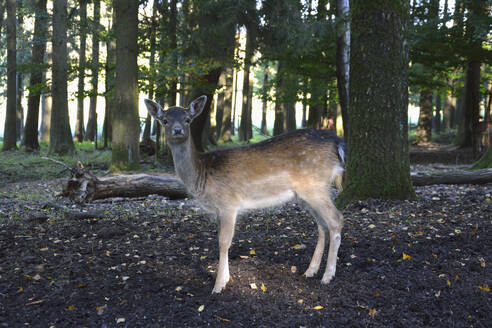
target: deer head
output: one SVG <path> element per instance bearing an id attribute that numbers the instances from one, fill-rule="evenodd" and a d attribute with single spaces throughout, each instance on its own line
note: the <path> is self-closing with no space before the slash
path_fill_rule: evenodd
<path id="1" fill-rule="evenodd" d="M 190 135 L 190 124 L 196 117 L 200 115 L 207 101 L 207 97 L 203 95 L 192 101 L 188 109 L 176 106 L 168 109 L 164 111 L 161 106 L 157 103 L 148 99 L 145 99 L 145 103 L 149 112 L 164 128 L 167 142 L 171 144 L 178 144 L 187 140 Z"/>

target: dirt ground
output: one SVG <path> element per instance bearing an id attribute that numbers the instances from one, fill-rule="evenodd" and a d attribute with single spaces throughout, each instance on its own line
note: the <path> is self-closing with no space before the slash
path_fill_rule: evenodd
<path id="1" fill-rule="evenodd" d="M 320 285 L 322 271 L 314 278 L 303 277 L 316 243 L 316 226 L 311 217 L 294 202 L 280 208 L 247 213 L 240 218 L 230 253 L 231 281 L 221 295 L 211 295 L 218 257 L 217 224 L 203 213 L 193 201 L 171 201 L 155 196 L 137 199 L 110 199 L 91 203 L 81 208 L 52 196 L 64 180 L 18 182 L 0 186 L 0 327 L 347 327 L 490 327 L 492 320 L 492 185 L 432 186 L 416 188 L 418 201 L 364 201 L 343 209 L 346 219 L 335 279 L 328 285 Z M 74 219 L 63 213 L 67 211 L 103 211 L 102 218 Z"/>

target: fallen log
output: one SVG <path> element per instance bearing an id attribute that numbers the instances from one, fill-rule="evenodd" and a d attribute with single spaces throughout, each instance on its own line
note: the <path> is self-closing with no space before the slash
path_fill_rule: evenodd
<path id="1" fill-rule="evenodd" d="M 114 197 L 138 197 L 147 196 L 151 194 L 161 195 L 173 199 L 185 198 L 189 196 L 182 182 L 174 176 L 170 175 L 151 175 L 145 174 L 119 175 L 103 177 L 97 177 L 86 168 L 79 162 L 76 168 L 71 168 L 70 171 L 72 176 L 63 187 L 60 196 L 67 197 L 73 201 L 80 204 L 93 200 Z"/>
<path id="2" fill-rule="evenodd" d="M 77 167 L 69 169 L 72 176 L 63 187 L 63 189 L 60 195 L 71 199 L 71 200 L 80 204 L 93 200 L 116 197 L 128 197 L 132 198 L 141 197 L 145 197 L 152 194 L 162 195 L 172 199 L 178 199 L 190 197 L 183 184 L 178 178 L 172 175 L 151 175 L 145 174 L 123 175 L 119 175 L 104 177 L 97 177 L 86 168 L 79 162 Z M 461 170 L 438 173 L 412 173 L 411 178 L 414 186 L 419 186 L 439 184 L 479 184 L 492 183 L 492 169 L 480 169 L 482 170 L 469 171 Z"/>
<path id="3" fill-rule="evenodd" d="M 480 169 L 482 170 L 468 171 L 456 171 L 440 173 L 431 173 L 433 174 L 424 173 L 412 174 L 411 176 L 412 182 L 414 186 L 419 186 L 439 184 L 481 184 L 492 183 L 492 169 Z"/>

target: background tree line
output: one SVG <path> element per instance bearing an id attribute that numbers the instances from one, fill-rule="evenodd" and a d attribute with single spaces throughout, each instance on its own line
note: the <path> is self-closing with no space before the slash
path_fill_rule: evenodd
<path id="1" fill-rule="evenodd" d="M 7 0 L 0 4 L 1 60 L 2 111 L 0 116 L 5 116 L 3 150 L 17 149 L 38 150 L 40 140 L 49 142 L 49 152 L 55 154 L 74 152 L 74 142 L 93 141 L 97 147 L 111 147 L 113 169 L 138 168 L 140 144 L 153 148 L 161 158 L 169 157 L 158 126 L 148 117 L 140 117 L 138 105 L 139 92 L 167 106 L 178 104 L 184 106 L 197 96 L 207 94 L 209 100 L 203 115 L 194 122 L 192 135 L 199 149 L 204 150 L 211 145 L 229 142 L 234 134 L 242 142 L 250 141 L 256 133 L 275 135 L 301 127 L 323 128 L 343 132 L 349 144 L 349 164 L 347 174 L 354 184 L 348 184 L 348 193 L 359 188 L 355 174 L 362 166 L 384 161 L 390 167 L 392 162 L 399 166 L 385 173 L 385 178 L 408 187 L 408 103 L 421 107 L 415 138 L 418 143 L 431 141 L 433 131 L 457 131 L 455 142 L 462 147 L 472 147 L 478 156 L 488 144 L 480 139 L 484 128 L 490 120 L 491 104 L 490 1 L 457 0 L 453 2 L 434 0 L 391 1 L 331 0 L 166 0 L 142 1 L 104 0 Z M 411 188 L 396 187 L 385 192 L 405 197 L 412 193 Z M 104 123 L 98 128 L 98 114 L 104 113 Z M 69 115 L 75 116 L 75 128 L 71 129 Z M 261 123 L 253 127 L 254 116 L 261 117 Z M 373 169 L 367 168 L 366 175 L 376 176 Z M 72 111 L 68 105 L 73 99 L 76 104 Z M 389 150 L 395 158 L 383 157 Z M 273 113 L 273 122 L 266 120 Z M 83 102 L 89 97 L 89 107 Z M 373 182 L 383 184 L 378 177 Z M 382 148 L 370 147 L 380 143 Z"/>

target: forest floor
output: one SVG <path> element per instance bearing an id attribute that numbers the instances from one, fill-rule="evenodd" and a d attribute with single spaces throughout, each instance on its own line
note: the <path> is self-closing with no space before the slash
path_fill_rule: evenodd
<path id="1" fill-rule="evenodd" d="M 307 269 L 317 238 L 316 225 L 307 212 L 295 202 L 283 207 L 252 212 L 240 217 L 230 254 L 231 281 L 220 295 L 211 295 L 218 260 L 217 224 L 201 211 L 193 200 L 171 201 L 159 196 L 131 199 L 115 198 L 91 202 L 82 207 L 53 197 L 66 179 L 53 177 L 37 179 L 32 177 L 17 179 L 12 175 L 0 188 L 0 327 L 318 327 L 489 327 L 492 320 L 492 185 L 437 185 L 416 188 L 417 199 L 410 201 L 384 201 L 370 200 L 356 203 L 344 209 L 345 223 L 335 279 L 327 286 L 320 283 L 323 267 L 315 278 L 306 278 L 301 275 Z M 104 211 L 102 218 L 74 219 L 66 215 L 61 206 L 72 211 Z M 26 174 L 37 169 L 25 167 Z"/>

